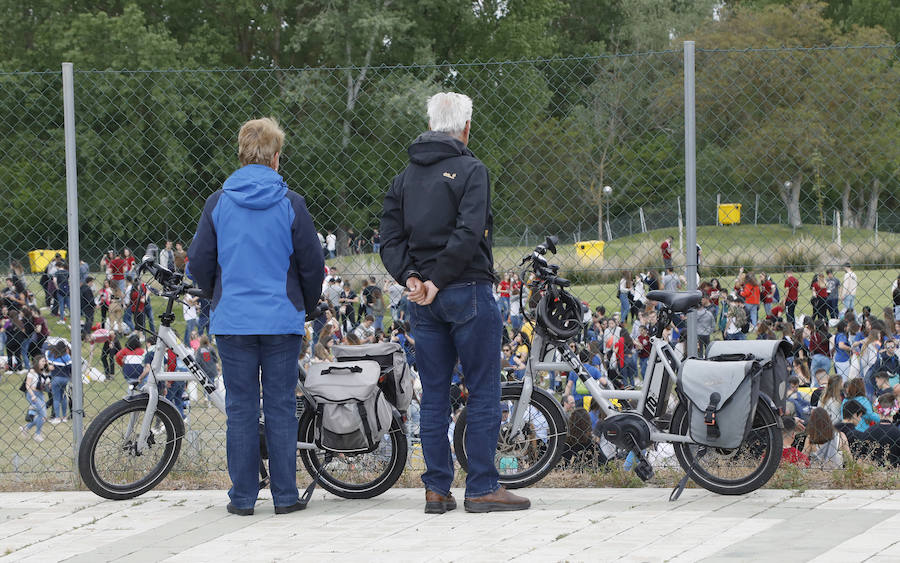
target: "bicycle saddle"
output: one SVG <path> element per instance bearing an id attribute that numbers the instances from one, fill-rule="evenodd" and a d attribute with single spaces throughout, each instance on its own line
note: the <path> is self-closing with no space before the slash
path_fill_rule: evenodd
<path id="1" fill-rule="evenodd" d="M 685 312 L 693 308 L 701 302 L 702 292 L 698 290 L 681 292 L 662 290 L 655 290 L 647 293 L 647 298 L 651 300 L 660 302 L 674 312 Z"/>

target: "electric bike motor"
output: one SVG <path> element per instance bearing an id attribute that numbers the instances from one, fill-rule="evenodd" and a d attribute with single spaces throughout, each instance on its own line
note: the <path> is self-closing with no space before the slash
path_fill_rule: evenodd
<path id="1" fill-rule="evenodd" d="M 650 446 L 650 427 L 646 420 L 638 414 L 630 413 L 620 413 L 606 419 L 603 424 L 603 434 L 610 443 L 630 451 L 635 448 L 642 451 Z"/>

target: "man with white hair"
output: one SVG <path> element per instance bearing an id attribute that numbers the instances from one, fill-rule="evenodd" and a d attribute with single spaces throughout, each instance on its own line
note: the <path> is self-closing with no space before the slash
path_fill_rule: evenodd
<path id="1" fill-rule="evenodd" d="M 493 268 L 492 245 L 493 226 L 488 171 L 467 147 L 472 115 L 472 99 L 457 93 L 438 93 L 427 100 L 429 130 L 418 137 L 408 149 L 410 164 L 394 180 L 386 195 L 382 214 L 380 255 L 388 272 L 409 290 L 409 318 L 417 349 L 417 364 L 423 390 L 420 433 L 427 470 L 422 477 L 426 490 L 425 513 L 443 513 L 457 507 L 449 489 L 455 472 L 447 434 L 450 421 L 450 380 L 458 358 L 468 388 L 466 447 L 468 467 L 464 508 L 470 512 L 528 509 L 529 500 L 511 493 L 498 484 L 498 471 L 494 462 L 500 423 L 500 358 L 502 322 L 491 291 L 496 278 Z"/>

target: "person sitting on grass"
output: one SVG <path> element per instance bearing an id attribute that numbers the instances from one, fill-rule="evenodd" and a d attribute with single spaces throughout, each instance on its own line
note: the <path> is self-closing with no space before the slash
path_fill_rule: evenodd
<path id="1" fill-rule="evenodd" d="M 847 438 L 849 446 L 854 458 L 858 459 L 865 456 L 866 450 L 863 434 L 857 431 L 856 427 L 862 419 L 866 412 L 865 408 L 860 405 L 856 400 L 851 400 L 844 403 L 842 409 L 842 420 L 835 425 L 836 430 L 843 432 Z"/>
<path id="2" fill-rule="evenodd" d="M 783 427 L 782 431 L 783 437 L 783 441 L 782 462 L 796 465 L 802 467 L 810 467 L 810 458 L 793 445 L 794 443 L 798 429 L 798 419 L 791 416 L 782 416 Z"/>
<path id="3" fill-rule="evenodd" d="M 866 396 L 864 384 L 862 378 L 854 378 L 848 383 L 846 397 L 843 404 L 850 400 L 855 400 L 864 408 L 866 412 L 855 429 L 860 432 L 866 431 L 868 427 L 880 423 L 880 418 L 874 411 L 872 404 Z"/>
<path id="4" fill-rule="evenodd" d="M 864 434 L 864 438 L 871 443 L 870 455 L 874 463 L 882 466 L 889 465 L 893 467 L 900 466 L 900 429 L 893 424 L 893 419 L 898 411 L 898 402 L 892 392 L 888 392 L 879 396 L 876 404 L 876 408 L 881 420 L 878 424 L 869 428 Z"/>
<path id="5" fill-rule="evenodd" d="M 839 469 L 843 467 L 845 460 L 851 460 L 852 456 L 846 435 L 834 427 L 828 414 L 823 408 L 817 407 L 811 412 L 807 426 L 807 439 L 802 452 L 809 457 L 812 466 L 823 469 Z"/>

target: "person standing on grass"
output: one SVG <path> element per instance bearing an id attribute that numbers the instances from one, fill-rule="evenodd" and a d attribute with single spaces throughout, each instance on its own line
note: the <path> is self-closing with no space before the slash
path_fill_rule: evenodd
<path id="1" fill-rule="evenodd" d="M 259 491 L 260 446 L 258 426 L 260 415 L 260 386 L 262 391 L 272 496 L 276 514 L 284 514 L 305 508 L 296 485 L 297 426 L 295 394 L 298 361 L 306 314 L 317 307 L 324 277 L 324 262 L 315 227 L 303 197 L 289 189 L 278 171 L 285 133 L 272 118 L 263 118 L 244 122 L 238 135 L 238 156 L 242 166 L 225 181 L 223 188 L 207 198 L 188 256 L 188 271 L 199 287 L 212 297 L 210 330 L 216 337 L 226 391 L 226 447 L 228 471 L 232 482 L 227 509 L 231 514 L 252 515 Z"/>
<path id="2" fill-rule="evenodd" d="M 408 149 L 410 164 L 393 180 L 384 200 L 381 224 L 382 244 L 380 256 L 388 272 L 409 290 L 409 317 L 417 349 L 417 364 L 422 385 L 420 436 L 427 468 L 422 477 L 426 490 L 425 513 L 441 513 L 457 508 L 450 491 L 454 475 L 453 458 L 447 436 L 451 418 L 450 387 L 453 370 L 459 360 L 468 390 L 466 447 L 469 464 L 464 505 L 468 512 L 529 509 L 529 500 L 511 493 L 498 483 L 499 475 L 494 462 L 501 417 L 500 400 L 501 317 L 491 289 L 496 280 L 492 250 L 493 221 L 488 170 L 467 147 L 472 117 L 472 99 L 459 93 L 438 93 L 427 100 L 429 130 L 418 137 Z"/>
<path id="3" fill-rule="evenodd" d="M 664 264 L 664 270 L 669 270 L 673 268 L 672 258 L 673 240 L 673 236 L 667 236 L 662 242 L 660 246 L 662 259 Z"/>
<path id="4" fill-rule="evenodd" d="M 840 289 L 840 297 L 843 307 L 841 313 L 842 317 L 847 311 L 854 310 L 856 293 L 858 289 L 858 279 L 849 262 L 843 264 L 845 272 Z"/>
<path id="5" fill-rule="evenodd" d="M 786 277 L 784 282 L 784 286 L 786 290 L 785 303 L 785 313 L 787 321 L 793 326 L 795 322 L 795 311 L 799 295 L 799 280 L 794 276 L 792 267 L 788 267 L 786 270 Z"/>

